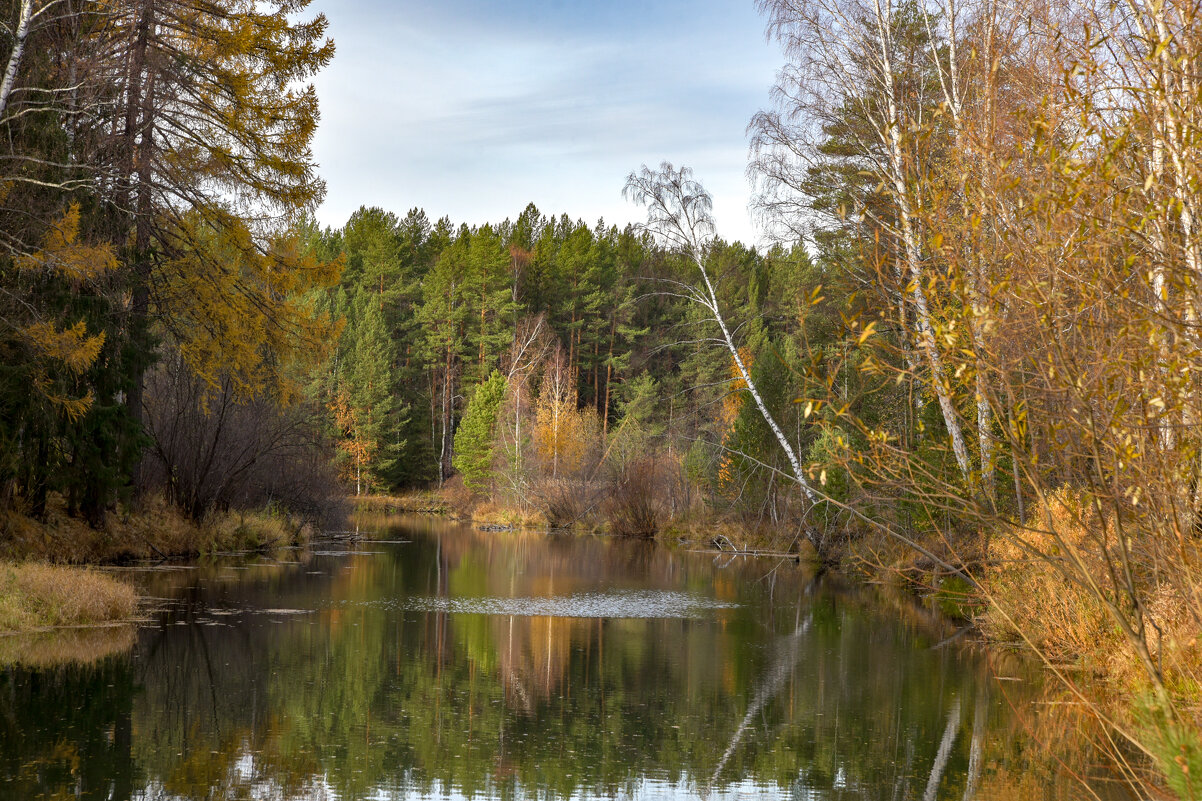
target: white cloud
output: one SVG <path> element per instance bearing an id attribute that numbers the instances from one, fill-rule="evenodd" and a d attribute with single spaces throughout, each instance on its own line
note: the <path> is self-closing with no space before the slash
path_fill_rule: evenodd
<path id="1" fill-rule="evenodd" d="M 450 215 L 456 222 L 481 223 L 515 215 L 531 200 L 545 212 L 619 223 L 640 219 L 640 211 L 622 200 L 619 190 L 629 170 L 666 159 L 692 166 L 714 196 L 720 231 L 729 238 L 756 239 L 747 212 L 745 124 L 766 98 L 778 57 L 765 43 L 751 4 L 721 4 L 722 13 L 699 14 L 668 28 L 656 17 L 643 26 L 564 29 L 571 16 L 561 9 L 558 30 L 491 25 L 477 17 L 455 25 L 434 7 L 406 4 L 408 14 L 393 6 L 376 15 L 365 13 L 366 3 L 324 2 L 339 51 L 333 64 L 317 81 L 323 116 L 314 149 L 330 191 L 319 216 L 323 223 L 340 226 L 359 205 L 379 205 L 399 213 L 420 205 L 432 216 Z"/>

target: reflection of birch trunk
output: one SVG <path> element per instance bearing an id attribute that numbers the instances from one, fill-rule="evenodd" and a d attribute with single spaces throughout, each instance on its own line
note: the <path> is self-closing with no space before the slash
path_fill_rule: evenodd
<path id="1" fill-rule="evenodd" d="M 906 738 L 906 756 L 904 765 L 902 770 L 897 773 L 892 797 L 892 801 L 903 801 L 910 797 L 910 785 L 911 767 L 913 762 L 914 752 L 914 739 L 911 737 Z"/>
<path id="2" fill-rule="evenodd" d="M 788 635 L 780 644 L 775 661 L 765 674 L 756 695 L 718 763 L 710 779 L 710 786 L 715 782 L 745 735 L 752 721 L 769 701 L 779 694 L 786 680 L 792 673 L 800 657 L 800 641 L 811 625 L 811 618 L 807 618 L 804 622 L 800 623 L 792 634 Z"/>
<path id="3" fill-rule="evenodd" d="M 988 711 L 988 682 L 983 682 L 977 696 L 973 716 L 973 731 L 971 741 L 967 774 L 963 801 L 973 801 L 977 792 L 982 766 L 982 754 Z"/>
<path id="4" fill-rule="evenodd" d="M 937 792 L 947 766 L 950 756 L 960 725 L 960 701 L 957 697 L 949 711 L 947 724 L 935 759 L 927 786 L 923 796 L 924 801 L 935 801 Z"/>

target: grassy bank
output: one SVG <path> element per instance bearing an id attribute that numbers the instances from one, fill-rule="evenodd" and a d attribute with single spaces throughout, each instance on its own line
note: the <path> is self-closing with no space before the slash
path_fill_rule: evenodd
<path id="1" fill-rule="evenodd" d="M 1106 747 L 1114 752 L 1115 762 L 1152 796 L 1167 792 L 1180 799 L 1202 799 L 1202 746 L 1202 625 L 1196 606 L 1202 571 L 1198 542 L 1185 542 L 1172 571 L 1150 571 L 1137 543 L 1127 543 L 1129 571 L 1123 571 L 1123 555 L 1101 535 L 1105 525 L 1062 492 L 1035 512 L 1041 522 L 1039 528 L 1004 525 L 973 542 L 953 544 L 934 538 L 921 544 L 948 563 L 966 565 L 975 585 L 901 543 L 870 535 L 850 543 L 842 567 L 877 582 L 905 587 L 944 611 L 971 620 L 987 641 L 1036 654 L 1067 688 L 1066 701 L 1104 724 Z M 1148 771 L 1145 759 L 1156 766 Z"/>
<path id="2" fill-rule="evenodd" d="M 0 562 L 0 632 L 16 632 L 55 627 L 91 625 L 130 618 L 137 609 L 137 595 L 130 585 L 95 570 L 41 563 L 20 564 Z"/>
<path id="3" fill-rule="evenodd" d="M 66 513 L 60 500 L 53 499 L 43 520 L 12 513 L 0 517 L 0 633 L 21 632 L 57 627 L 95 625 L 128 619 L 136 612 L 138 599 L 133 587 L 99 571 L 72 566 L 193 557 L 222 552 L 263 550 L 302 543 L 310 537 L 309 528 L 287 516 L 264 511 L 215 513 L 199 523 L 189 520 L 161 499 L 148 499 L 139 507 L 108 515 L 102 528 L 94 528 Z M 51 642 L 36 649 L 50 661 L 73 650 Z M 0 662 L 30 649 L 9 639 L 6 649 L 0 649 Z"/>
<path id="4" fill-rule="evenodd" d="M 401 513 L 415 513 L 445 515 L 452 515 L 454 511 L 446 500 L 437 491 L 415 491 L 402 495 L 387 495 L 369 494 L 354 496 L 348 499 L 356 512 Z"/>

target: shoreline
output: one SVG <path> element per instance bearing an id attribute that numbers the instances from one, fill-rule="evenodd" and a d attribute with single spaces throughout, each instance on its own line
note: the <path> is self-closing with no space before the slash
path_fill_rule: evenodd
<path id="1" fill-rule="evenodd" d="M 220 513 L 200 523 L 186 519 L 160 498 L 150 498 L 137 509 L 124 509 L 106 516 L 105 526 L 99 530 L 67 515 L 60 504 L 52 505 L 44 521 L 10 513 L 0 519 L 0 637 L 54 633 L 60 630 L 120 626 L 134 622 L 143 602 L 132 583 L 114 576 L 100 568 L 143 561 L 176 562 L 229 553 L 247 554 L 306 544 L 314 535 L 312 526 L 271 510 Z"/>

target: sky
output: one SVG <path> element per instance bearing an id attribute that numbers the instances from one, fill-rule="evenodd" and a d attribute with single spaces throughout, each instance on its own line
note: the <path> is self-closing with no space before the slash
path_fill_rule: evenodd
<path id="1" fill-rule="evenodd" d="M 644 219 L 641 210 L 620 196 L 626 175 L 642 165 L 656 166 L 665 160 L 690 166 L 712 195 L 719 235 L 753 244 L 760 239 L 748 209 L 746 124 L 765 105 L 781 58 L 751 0 L 314 0 L 305 15 L 325 13 L 337 50 L 333 63 L 315 79 L 323 115 L 313 149 L 329 191 L 317 217 L 322 224 L 340 227 L 360 205 L 378 206 L 403 216 L 412 207 L 472 225 L 515 218 L 531 201 L 544 213 L 622 225 Z"/>

